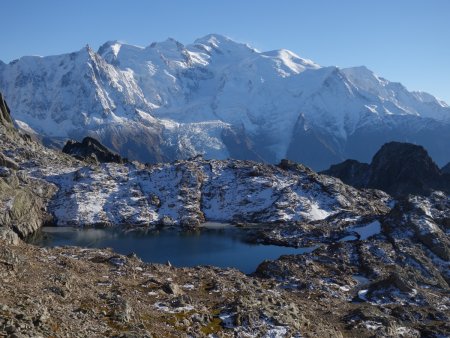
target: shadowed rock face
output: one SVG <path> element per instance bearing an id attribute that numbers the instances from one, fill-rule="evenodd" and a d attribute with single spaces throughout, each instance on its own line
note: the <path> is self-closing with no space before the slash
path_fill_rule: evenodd
<path id="1" fill-rule="evenodd" d="M 333 165 L 327 170 L 323 172 L 328 175 L 340 178 L 345 183 L 351 182 L 350 184 L 356 187 L 365 187 L 368 182 L 370 165 L 366 163 L 362 163 L 355 160 L 350 159 L 341 163 Z"/>
<path id="2" fill-rule="evenodd" d="M 370 165 L 365 164 L 354 160 L 348 160 L 339 164 L 331 166 L 328 170 L 322 172 L 322 173 L 340 178 L 343 182 L 357 187 L 372 188 L 383 190 L 394 196 L 405 196 L 409 194 L 429 195 L 434 190 L 450 191 L 450 182 L 447 175 L 444 175 L 422 146 L 407 143 L 393 142 L 384 144 L 379 151 L 374 156 Z"/>
<path id="3" fill-rule="evenodd" d="M 441 185 L 441 174 L 439 169 L 423 147 L 407 143 L 391 142 L 384 145 L 375 155 L 370 166 L 369 186 L 376 187 L 380 189 L 396 195 L 419 194 L 429 194 L 432 189 L 439 189 Z"/>
<path id="4" fill-rule="evenodd" d="M 441 168 L 441 172 L 444 174 L 450 174 L 450 161 L 449 163 L 445 165 L 445 166 Z"/>
<path id="5" fill-rule="evenodd" d="M 5 101 L 3 96 L 0 92 L 0 123 L 6 127 L 8 128 L 12 128 L 13 127 L 13 123 L 10 115 L 10 111 L 8 106 Z"/>
<path id="6" fill-rule="evenodd" d="M 243 130 L 235 129 L 237 130 L 229 129 L 224 129 L 222 133 L 222 140 L 227 147 L 231 158 L 235 159 L 248 160 L 252 160 L 262 162 L 264 162 L 263 158 L 254 151 L 254 146 Z"/>
<path id="7" fill-rule="evenodd" d="M 67 154 L 71 155 L 79 159 L 83 160 L 92 161 L 96 163 L 123 163 L 127 161 L 123 159 L 118 155 L 112 152 L 95 139 L 90 137 L 85 137 L 81 143 L 76 141 L 70 140 L 66 143 L 62 151 Z"/>

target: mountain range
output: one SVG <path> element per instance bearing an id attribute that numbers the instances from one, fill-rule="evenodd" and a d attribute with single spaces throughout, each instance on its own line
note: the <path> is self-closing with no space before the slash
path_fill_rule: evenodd
<path id="1" fill-rule="evenodd" d="M 450 161 L 450 106 L 427 93 L 408 91 L 403 85 L 381 78 L 365 67 L 342 68 L 321 66 L 284 49 L 266 52 L 261 52 L 246 44 L 239 43 L 220 35 L 207 35 L 186 46 L 171 38 L 142 48 L 115 41 L 106 42 L 96 52 L 88 46 L 76 52 L 48 57 L 26 56 L 7 64 L 0 62 L 0 88 L 11 108 L 17 126 L 40 137 L 48 144 L 61 145 L 68 139 L 80 140 L 89 135 L 128 159 L 146 162 L 158 162 L 189 158 L 200 154 L 207 158 L 222 159 L 231 158 L 276 163 L 285 157 L 319 170 L 350 157 L 366 163 L 381 145 L 392 140 L 415 143 L 424 146 L 440 167 Z"/>

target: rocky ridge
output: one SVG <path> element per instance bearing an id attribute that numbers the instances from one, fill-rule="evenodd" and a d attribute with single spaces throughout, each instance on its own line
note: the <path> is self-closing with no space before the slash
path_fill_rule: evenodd
<path id="1" fill-rule="evenodd" d="M 278 166 L 268 165 L 250 161 L 228 160 L 206 160 L 201 157 L 166 164 L 144 165 L 136 162 L 126 163 L 103 163 L 79 161 L 63 153 L 45 148 L 27 135 L 13 129 L 8 133 L 2 134 L 1 150 L 11 163 L 16 163 L 14 171 L 5 167 L 5 172 L 29 178 L 28 182 L 38 182 L 52 188 L 52 193 L 44 194 L 46 203 L 34 203 L 42 209 L 48 208 L 54 225 L 93 226 L 97 225 L 120 226 L 142 226 L 171 225 L 195 227 L 206 220 L 241 223 L 255 222 L 262 223 L 272 223 L 320 220 L 345 211 L 350 214 L 363 215 L 370 213 L 384 213 L 388 208 L 389 196 L 372 191 L 360 191 L 350 187 L 333 178 L 317 174 L 304 166 L 285 161 Z M 85 146 L 73 143 L 69 145 L 79 156 L 81 147 L 84 155 L 97 154 L 102 159 L 117 158 L 98 142 L 87 138 Z M 49 200 L 57 188 L 57 193 Z M 38 191 L 48 191 L 42 188 Z"/>
<path id="2" fill-rule="evenodd" d="M 195 227 L 206 221 L 213 221 L 239 223 L 275 223 L 319 220 L 344 211 L 350 214 L 360 215 L 384 213 L 388 208 L 389 196 L 371 191 L 360 191 L 343 184 L 337 179 L 319 175 L 301 165 L 296 165 L 289 169 L 247 161 L 227 160 L 206 160 L 200 157 L 187 161 L 180 161 L 170 164 L 160 164 L 145 166 L 134 163 L 123 165 L 110 163 L 92 167 L 82 167 L 65 170 L 61 173 L 55 172 L 55 168 L 32 168 L 32 175 L 42 178 L 59 186 L 59 191 L 48 207 L 55 216 L 55 223 L 59 225 L 91 226 L 100 224 L 118 226 L 180 225 L 187 227 Z"/>
<path id="3" fill-rule="evenodd" d="M 86 137 L 80 142 L 72 140 L 67 141 L 62 150 L 62 152 L 68 154 L 86 162 L 90 162 L 94 164 L 105 163 L 122 163 L 127 162 L 118 155 L 114 153 L 104 146 L 98 141 L 91 137 Z"/>

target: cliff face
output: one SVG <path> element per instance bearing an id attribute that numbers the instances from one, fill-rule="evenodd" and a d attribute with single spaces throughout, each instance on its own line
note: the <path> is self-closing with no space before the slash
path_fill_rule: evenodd
<path id="1" fill-rule="evenodd" d="M 362 163 L 355 160 L 350 159 L 343 162 L 333 165 L 327 170 L 322 172 L 325 174 L 336 177 L 340 178 L 344 182 L 358 188 L 364 187 L 368 184 L 369 174 L 370 165 L 366 163 Z"/>
<path id="2" fill-rule="evenodd" d="M 22 171 L 10 170 L 2 173 L 3 177 L 0 177 L 0 226 L 11 229 L 22 237 L 24 237 L 34 232 L 46 223 L 51 221 L 52 217 L 46 212 L 46 204 L 56 191 L 56 187 L 42 180 L 31 179 Z"/>
<path id="3" fill-rule="evenodd" d="M 13 128 L 13 122 L 10 114 L 10 110 L 1 92 L 0 95 L 0 124 L 6 128 L 9 128 L 7 129 Z"/>

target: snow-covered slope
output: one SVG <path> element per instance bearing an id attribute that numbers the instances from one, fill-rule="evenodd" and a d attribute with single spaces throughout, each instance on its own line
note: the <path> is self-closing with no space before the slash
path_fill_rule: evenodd
<path id="1" fill-rule="evenodd" d="M 87 47 L 75 53 L 46 57 L 24 57 L 9 64 L 0 64 L 0 88 L 9 102 L 18 125 L 48 137 L 59 138 L 80 138 L 87 135 L 96 136 L 106 145 L 126 156 L 146 162 L 190 157 L 197 154 L 212 158 L 248 158 L 275 162 L 286 156 L 320 169 L 347 157 L 368 161 L 373 153 L 369 151 L 392 139 L 422 143 L 440 165 L 450 161 L 450 152 L 438 144 L 450 144 L 450 107 L 427 93 L 409 92 L 400 83 L 393 83 L 379 77 L 365 67 L 341 69 L 336 67 L 322 67 L 287 50 L 260 52 L 249 46 L 219 35 L 208 35 L 189 45 L 184 45 L 172 39 L 142 47 L 132 46 L 116 41 L 107 42 L 96 52 Z M 368 135 L 366 151 L 359 151 L 361 133 Z"/>
<path id="2" fill-rule="evenodd" d="M 59 187 L 59 191 L 48 207 L 54 215 L 56 224 L 64 226 L 125 225 L 174 225 L 186 227 L 195 227 L 206 221 L 230 222 L 283 223 L 288 222 L 321 220 L 339 213 L 361 215 L 386 209 L 390 198 L 387 194 L 375 191 L 360 191 L 344 184 L 338 179 L 316 173 L 300 165 L 284 168 L 250 161 L 228 160 L 206 160 L 199 157 L 188 161 L 177 161 L 173 163 L 151 165 L 146 167 L 133 164 L 122 165 L 110 163 L 97 166 L 73 166 L 72 168 L 53 166 L 30 168 L 30 175 L 41 178 L 54 184 Z"/>

